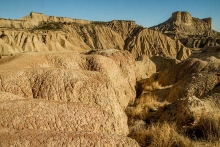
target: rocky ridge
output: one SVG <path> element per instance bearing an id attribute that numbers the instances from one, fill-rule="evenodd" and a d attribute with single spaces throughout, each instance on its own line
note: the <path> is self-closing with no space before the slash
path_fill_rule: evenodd
<path id="1" fill-rule="evenodd" d="M 184 45 L 190 48 L 199 48 L 207 46 L 219 46 L 220 44 L 220 33 L 212 29 L 212 18 L 208 18 L 200 19 L 192 17 L 190 13 L 188 12 L 182 12 L 178 11 L 173 13 L 171 17 L 166 21 L 156 26 L 151 27 L 150 29 L 157 30 L 170 37 L 174 39 L 180 40 Z"/>
<path id="2" fill-rule="evenodd" d="M 80 52 L 86 52 L 93 49 L 111 49 L 128 50 L 132 53 L 135 58 L 140 58 L 143 54 L 149 57 L 156 56 L 162 52 L 166 52 L 164 56 L 172 58 L 176 58 L 180 60 L 184 59 L 190 55 L 190 50 L 182 45 L 182 44 L 166 37 L 166 36 L 155 31 L 148 30 L 148 29 L 138 25 L 133 21 L 127 21 L 115 20 L 108 22 L 87 21 L 79 20 L 72 19 L 59 17 L 47 16 L 43 14 L 33 12 L 29 15 L 19 20 L 2 20 L 1 27 L 2 34 L 0 36 L 0 55 L 8 55 L 16 53 L 24 52 L 59 51 L 64 50 L 68 50 Z M 12 27 L 6 22 L 11 21 L 12 24 L 15 21 L 22 22 L 24 23 Z M 136 41 L 136 38 L 144 37 L 147 39 L 147 36 L 152 36 L 150 40 L 142 40 Z M 25 23 L 32 23 L 33 21 L 33 26 L 25 26 Z M 158 45 L 152 44 L 152 41 L 156 43 L 159 39 Z M 18 26 L 23 26 L 29 29 L 23 29 Z M 136 48 L 142 45 L 141 51 Z M 156 34 L 159 37 L 154 37 Z"/>

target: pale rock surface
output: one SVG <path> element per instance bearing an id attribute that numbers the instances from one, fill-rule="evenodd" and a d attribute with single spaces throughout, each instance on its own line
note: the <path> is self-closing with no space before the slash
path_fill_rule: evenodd
<path id="1" fill-rule="evenodd" d="M 180 63 L 180 60 L 178 60 L 174 58 L 165 57 L 159 56 L 154 56 L 150 58 L 152 61 L 156 66 L 156 70 L 157 72 L 162 71 L 166 69 L 174 66 L 179 63 Z"/>
<path id="2" fill-rule="evenodd" d="M 152 62 L 150 58 L 146 56 L 143 56 L 141 60 L 137 61 L 136 62 L 136 80 L 138 81 L 142 79 L 145 79 L 149 77 L 154 73 L 156 72 L 156 64 L 155 66 L 154 62 Z"/>
<path id="3" fill-rule="evenodd" d="M 96 134 L 104 137 L 99 139 L 100 143 L 95 143 L 98 138 L 92 140 L 93 144 L 102 145 L 104 139 L 115 141 L 114 146 L 122 144 L 130 146 L 138 146 L 135 142 L 128 138 L 124 137 L 128 134 L 127 117 L 124 111 L 128 104 L 133 104 L 135 97 L 135 85 L 136 81 L 135 62 L 131 54 L 127 51 L 112 50 L 98 50 L 85 54 L 81 54 L 73 52 L 40 52 L 24 53 L 6 57 L 0 60 L 0 94 L 2 103 L 0 104 L 1 114 L 0 118 L 5 118 L 0 120 L 0 132 L 11 132 L 12 138 L 4 138 L 4 133 L 0 135 L 2 140 L 7 146 L 14 135 L 16 144 L 27 146 L 34 144 L 35 146 L 36 140 L 31 139 L 33 136 L 24 135 L 25 140 L 16 139 L 16 132 L 19 133 L 29 131 L 31 135 L 36 130 L 43 132 L 35 135 L 40 136 L 39 140 L 43 146 L 45 142 L 43 140 L 48 138 L 51 134 L 44 131 L 57 132 L 66 135 L 66 140 L 77 134 L 79 138 L 73 141 L 90 140 L 83 135 L 87 132 Z M 52 142 L 62 143 L 58 136 L 48 140 L 56 140 Z M 120 139 L 125 140 L 122 142 L 116 142 Z M 113 137 L 109 134 L 116 134 L 116 137 Z"/>
<path id="4" fill-rule="evenodd" d="M 10 101 L 13 100 L 17 100 L 24 99 L 26 98 L 15 95 L 11 93 L 5 92 L 0 92 L 0 102 Z"/>
<path id="5" fill-rule="evenodd" d="M 111 134 L 104 134 L 89 132 L 68 132 L 46 131 L 19 131 L 21 132 L 16 132 L 13 134 L 9 132 L 5 133 L 0 133 L 0 140 L 4 140 L 0 143 L 1 146 L 16 146 L 27 147 L 32 146 L 30 147 L 37 146 L 57 146 L 86 147 L 92 146 L 105 147 L 116 147 L 120 146 L 131 147 L 139 147 L 139 146 L 136 141 L 130 138 Z"/>
<path id="6" fill-rule="evenodd" d="M 4 118 L 0 122 L 1 129 L 16 130 L 18 131 L 23 130 L 33 130 L 45 131 L 49 130 L 53 131 L 63 131 L 67 132 L 70 131 L 75 132 L 79 132 L 83 131 L 86 132 L 103 133 L 112 134 L 117 133 L 117 127 L 116 122 L 113 117 L 106 112 L 102 110 L 98 107 L 93 105 L 93 106 L 77 103 L 56 102 L 52 101 L 40 100 L 27 99 L 25 100 L 14 100 L 0 103 L 0 107 L 1 111 L 0 118 Z"/>

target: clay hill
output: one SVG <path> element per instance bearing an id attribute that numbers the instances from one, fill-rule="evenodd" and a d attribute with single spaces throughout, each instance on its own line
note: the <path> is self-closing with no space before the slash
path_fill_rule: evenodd
<path id="1" fill-rule="evenodd" d="M 156 147 L 183 147 L 206 146 L 219 147 L 220 141 L 220 47 L 207 45 L 192 53 L 191 49 L 182 44 L 180 38 L 168 37 L 166 32 L 145 28 L 137 24 L 133 21 L 115 20 L 108 22 L 91 21 L 61 17 L 49 16 L 40 13 L 33 12 L 19 20 L 0 19 L 0 115 L 0 146 L 5 147 L 12 146 L 33 147 L 50 146 L 48 147 L 61 146 L 86 147 L 91 146 L 128 147 L 145 146 Z M 216 32 L 211 30 L 207 21 L 192 18 L 188 12 L 185 18 L 185 11 L 183 16 L 179 17 L 179 13 L 174 13 L 172 17 L 178 17 L 178 22 L 183 20 L 188 23 L 189 18 L 191 22 L 189 29 L 193 26 L 197 28 L 185 33 L 185 37 L 190 39 L 190 35 L 201 34 L 210 31 L 214 38 Z M 183 30 L 188 26 L 181 24 Z M 169 22 L 175 18 L 170 18 Z M 200 24 L 204 21 L 204 25 Z M 168 25 L 166 29 L 170 29 Z"/>
<path id="2" fill-rule="evenodd" d="M 180 40 L 185 46 L 192 48 L 201 48 L 207 46 L 219 46 L 220 44 L 220 33 L 212 29 L 212 19 L 211 17 L 202 19 L 192 17 L 190 13 L 188 12 L 184 12 L 178 11 L 173 13 L 171 17 L 166 21 L 156 26 L 151 27 L 150 29 L 157 30 L 170 37 L 174 39 Z"/>
<path id="3" fill-rule="evenodd" d="M 166 56 L 179 59 L 179 60 L 184 59 L 190 55 L 190 51 L 179 42 L 171 39 L 160 33 L 142 27 L 138 25 L 133 21 L 124 21 L 116 20 L 109 22 L 98 22 L 66 18 L 62 18 L 51 16 L 47 16 L 43 14 L 33 12 L 19 20 L 1 20 L 1 29 L 2 33 L 0 37 L 1 39 L 0 54 L 5 55 L 9 55 L 15 53 L 30 51 L 34 52 L 47 51 L 53 51 L 70 50 L 80 52 L 86 52 L 93 49 L 110 49 L 129 50 L 133 54 L 135 58 L 142 57 L 143 54 L 150 57 L 155 55 L 162 54 Z M 141 48 L 138 47 L 143 44 Z M 153 42 L 159 42 L 156 44 Z"/>

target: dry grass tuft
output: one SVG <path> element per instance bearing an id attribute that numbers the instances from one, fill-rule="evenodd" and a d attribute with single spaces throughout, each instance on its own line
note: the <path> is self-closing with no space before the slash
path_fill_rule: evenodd
<path id="1" fill-rule="evenodd" d="M 156 124 L 152 124 L 147 130 L 146 134 L 147 138 L 146 143 L 147 141 L 147 146 L 154 147 L 174 147 L 172 146 L 179 147 L 188 147 L 192 146 L 192 143 L 188 138 L 181 135 L 177 133 L 177 129 L 175 125 L 171 125 L 167 123 L 161 123 L 163 124 L 157 123 Z"/>
<path id="2" fill-rule="evenodd" d="M 167 123 L 159 123 L 151 124 L 147 129 L 146 125 L 143 124 L 143 121 L 139 120 L 130 128 L 130 132 L 131 132 L 129 136 L 130 137 L 136 140 L 139 144 L 141 146 L 146 147 L 144 146 L 155 147 L 189 147 L 193 146 L 192 143 L 189 138 L 185 137 L 177 132 L 177 129 L 175 125 L 171 125 Z"/>
<path id="3" fill-rule="evenodd" d="M 205 114 L 201 116 L 201 117 L 196 124 L 196 125 L 189 129 L 188 132 L 189 136 L 195 139 L 201 139 L 210 142 L 220 142 L 220 117 L 219 115 L 211 114 Z"/>
<path id="4" fill-rule="evenodd" d="M 157 102 L 156 97 L 150 93 L 143 93 L 140 97 L 136 102 L 136 106 L 132 108 L 131 115 L 129 115 L 133 118 L 137 118 L 142 120 L 146 120 L 149 114 L 149 112 L 153 113 L 153 112 L 157 111 L 158 107 L 162 104 L 159 102 Z"/>
<path id="5" fill-rule="evenodd" d="M 151 81 L 151 79 L 146 79 L 142 86 L 143 91 L 152 91 L 157 90 L 162 88 L 158 81 Z"/>
<path id="6" fill-rule="evenodd" d="M 137 97 L 138 97 L 143 93 L 148 91 L 148 92 L 156 90 L 161 89 L 161 86 L 157 80 L 158 76 L 158 74 L 154 74 L 149 78 L 143 79 L 139 81 L 137 81 L 136 85 Z"/>
<path id="7" fill-rule="evenodd" d="M 129 128 L 130 132 L 129 137 L 130 137 L 136 140 L 140 146 L 146 146 L 146 123 L 142 120 L 135 119 L 131 119 L 129 122 Z"/>

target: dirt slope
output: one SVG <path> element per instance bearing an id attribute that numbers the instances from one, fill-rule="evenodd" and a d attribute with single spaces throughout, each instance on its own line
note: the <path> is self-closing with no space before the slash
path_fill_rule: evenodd
<path id="1" fill-rule="evenodd" d="M 86 52 L 93 49 L 112 49 L 127 50 L 131 51 L 135 58 L 139 58 L 140 54 L 145 54 L 149 57 L 157 55 L 161 52 L 165 52 L 168 57 L 180 59 L 178 60 L 184 59 L 190 55 L 190 51 L 179 43 L 167 37 L 156 31 L 149 30 L 138 25 L 133 21 L 115 20 L 108 22 L 86 21 L 68 18 L 59 17 L 51 16 L 47 16 L 43 14 L 37 13 L 32 12 L 20 20 L 8 20 L 2 19 L 0 41 L 0 55 L 8 55 L 23 52 L 30 52 L 53 51 L 69 50 L 73 51 L 82 52 Z M 151 36 L 148 40 L 137 41 L 136 38 L 140 39 L 141 35 L 145 39 Z M 19 23 L 12 27 L 8 24 L 16 22 Z M 32 25 L 28 26 L 29 22 Z"/>

